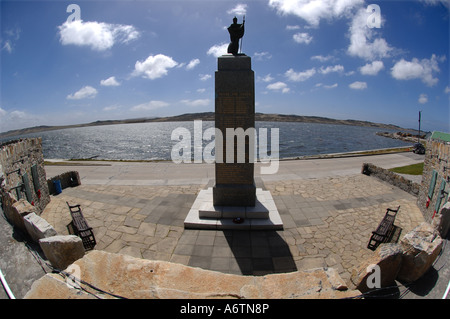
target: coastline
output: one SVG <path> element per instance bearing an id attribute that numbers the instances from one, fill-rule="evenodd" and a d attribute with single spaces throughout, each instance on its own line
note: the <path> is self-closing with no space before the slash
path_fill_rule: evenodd
<path id="1" fill-rule="evenodd" d="M 293 161 L 304 160 L 327 159 L 339 158 L 356 157 L 402 153 L 410 152 L 412 150 L 412 146 L 405 146 L 401 147 L 388 148 L 378 149 L 347 152 L 311 155 L 295 157 L 280 158 L 279 161 Z M 91 158 L 89 159 L 45 159 L 45 165 L 56 166 L 111 166 L 111 163 L 170 163 L 172 160 L 118 160 L 96 159 Z"/>
<path id="2" fill-rule="evenodd" d="M 20 129 L 4 132 L 0 132 L 0 139 L 12 137 L 19 137 L 20 135 L 72 128 L 88 127 L 95 126 L 142 123 L 161 122 L 175 122 L 201 120 L 206 121 L 214 121 L 214 112 L 204 112 L 200 113 L 188 113 L 175 116 L 148 118 L 141 118 L 118 120 L 104 120 L 81 124 L 64 125 L 48 126 L 44 125 Z M 348 120 L 342 120 L 316 116 L 309 116 L 278 114 L 273 114 L 255 113 L 255 122 L 298 122 L 324 124 L 347 125 L 367 127 L 376 127 L 381 128 L 408 131 L 412 131 L 409 129 L 405 129 L 393 124 L 376 123 L 367 121 L 347 119 Z"/>

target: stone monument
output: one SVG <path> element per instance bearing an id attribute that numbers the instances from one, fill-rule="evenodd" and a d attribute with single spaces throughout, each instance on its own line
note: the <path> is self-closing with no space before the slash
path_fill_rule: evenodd
<path id="1" fill-rule="evenodd" d="M 215 144 L 215 182 L 214 186 L 200 192 L 184 222 L 185 228 L 222 229 L 283 229 L 283 224 L 270 192 L 256 187 L 254 179 L 255 141 L 255 100 L 254 73 L 251 67 L 251 58 L 244 54 L 239 53 L 239 40 L 244 34 L 244 24 L 237 24 L 237 19 L 233 18 L 233 24 L 228 28 L 231 42 L 228 48 L 228 54 L 218 58 L 218 69 L 215 74 L 215 125 L 216 129 Z"/>

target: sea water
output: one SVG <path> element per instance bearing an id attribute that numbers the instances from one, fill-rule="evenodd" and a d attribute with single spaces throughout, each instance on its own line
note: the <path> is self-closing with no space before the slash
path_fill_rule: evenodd
<path id="1" fill-rule="evenodd" d="M 156 122 L 129 124 L 109 125 L 71 128 L 23 135 L 19 137 L 42 137 L 44 158 L 49 159 L 86 159 L 90 158 L 112 160 L 171 160 L 171 149 L 180 141 L 171 139 L 173 130 L 179 127 L 188 128 L 193 138 L 194 122 L 189 122 Z M 312 155 L 347 152 L 406 146 L 410 144 L 397 140 L 387 138 L 376 135 L 377 131 L 396 131 L 382 128 L 327 124 L 288 122 L 256 122 L 256 130 L 267 127 L 269 134 L 272 128 L 279 128 L 279 158 L 291 158 Z M 202 121 L 202 131 L 214 126 L 214 121 Z M 204 145 L 208 144 L 212 141 L 203 141 Z"/>

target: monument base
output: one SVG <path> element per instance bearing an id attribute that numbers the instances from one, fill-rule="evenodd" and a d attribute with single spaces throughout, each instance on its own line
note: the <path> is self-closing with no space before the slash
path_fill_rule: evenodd
<path id="1" fill-rule="evenodd" d="M 217 183 L 213 188 L 213 204 L 219 206 L 255 206 L 256 200 L 256 185 L 238 185 L 228 184 L 222 185 Z"/>
<path id="2" fill-rule="evenodd" d="M 236 206 L 214 205 L 213 198 L 213 188 L 211 187 L 205 190 L 201 190 L 193 204 L 184 222 L 184 228 L 189 229 L 233 230 L 283 230 L 283 223 L 269 190 L 265 191 L 260 188 L 256 188 L 256 200 L 253 206 Z"/>

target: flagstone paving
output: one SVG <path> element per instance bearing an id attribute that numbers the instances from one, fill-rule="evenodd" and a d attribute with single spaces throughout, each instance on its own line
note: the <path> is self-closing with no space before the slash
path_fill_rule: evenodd
<path id="1" fill-rule="evenodd" d="M 140 258 L 164 260 L 229 273 L 249 275 L 259 275 L 320 267 L 335 267 L 345 281 L 349 279 L 352 271 L 364 259 L 374 253 L 366 247 L 372 231 L 377 227 L 387 208 L 401 207 L 395 223 L 398 230 L 405 234 L 423 220 L 415 197 L 395 187 L 371 177 L 359 174 L 332 178 L 267 181 L 262 186 L 271 192 L 284 224 L 284 231 L 225 231 L 184 229 L 183 222 L 200 190 L 206 188 L 208 184 L 190 185 L 155 186 L 85 185 L 65 189 L 61 194 L 54 196 L 42 215 L 61 234 L 68 234 L 66 226 L 71 220 L 66 201 L 72 205 L 80 204 L 86 219 L 93 229 L 97 242 L 95 249 L 131 255 Z"/>

